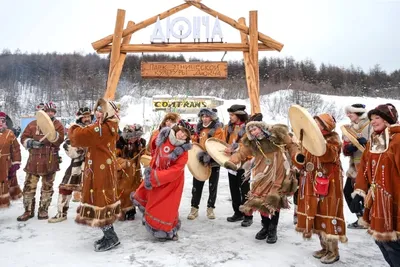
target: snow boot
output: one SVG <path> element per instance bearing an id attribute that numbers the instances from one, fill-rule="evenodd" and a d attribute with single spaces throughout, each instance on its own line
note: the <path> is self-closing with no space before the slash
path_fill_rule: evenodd
<path id="1" fill-rule="evenodd" d="M 270 221 L 269 227 L 268 230 L 268 234 L 266 242 L 269 244 L 273 244 L 277 242 L 277 228 L 279 220 L 279 212 L 275 212 L 275 215 L 273 215 Z"/>
<path id="2" fill-rule="evenodd" d="M 253 216 L 244 216 L 244 219 L 241 224 L 242 227 L 248 227 L 252 225 L 253 221 Z"/>
<path id="3" fill-rule="evenodd" d="M 326 264 L 331 264 L 339 260 L 340 259 L 338 247 L 338 240 L 330 240 L 328 241 L 327 242 L 327 246 L 328 250 L 327 254 L 320 259 L 321 263 Z"/>
<path id="4" fill-rule="evenodd" d="M 208 219 L 215 219 L 216 217 L 214 213 L 214 208 L 208 207 L 207 210 L 207 215 Z"/>
<path id="5" fill-rule="evenodd" d="M 347 228 L 350 229 L 366 229 L 366 228 L 358 223 L 358 220 L 354 222 L 347 225 Z"/>
<path id="6" fill-rule="evenodd" d="M 227 221 L 230 222 L 232 222 L 243 221 L 244 217 L 243 215 L 239 213 L 238 215 L 236 212 L 233 216 L 229 217 L 227 217 Z"/>
<path id="7" fill-rule="evenodd" d="M 125 220 L 126 220 L 130 221 L 135 220 L 135 216 L 136 212 L 135 208 L 134 208 L 130 210 L 125 213 Z"/>
<path id="8" fill-rule="evenodd" d="M 266 217 L 262 216 L 262 224 L 263 228 L 256 234 L 255 239 L 259 240 L 263 240 L 267 238 L 268 236 L 270 221 L 271 221 L 269 217 Z"/>
<path id="9" fill-rule="evenodd" d="M 65 195 L 59 194 L 58 199 L 58 206 L 57 204 L 58 211 L 56 215 L 48 220 L 49 223 L 56 223 L 64 221 L 67 219 L 67 214 L 69 207 L 69 201 L 71 200 L 72 196 L 70 195 Z"/>
<path id="10" fill-rule="evenodd" d="M 187 218 L 189 220 L 193 220 L 198 217 L 198 208 L 192 207 L 191 206 L 191 210 Z"/>
<path id="11" fill-rule="evenodd" d="M 21 216 L 17 217 L 17 221 L 26 221 L 34 217 L 35 212 L 35 198 L 31 199 L 28 199 L 30 200 L 24 199 L 23 201 L 25 209 L 25 211 Z"/>
<path id="12" fill-rule="evenodd" d="M 100 240 L 99 239 L 100 243 L 96 245 L 95 246 L 95 251 L 97 252 L 101 252 L 109 250 L 119 245 L 120 243 L 117 234 L 116 234 L 112 225 L 108 226 L 106 226 L 102 228 L 102 230 L 104 234 L 104 238 L 102 238 L 102 241 Z"/>
<path id="13" fill-rule="evenodd" d="M 320 242 L 322 249 L 317 251 L 313 252 L 313 254 L 312 254 L 314 258 L 320 259 L 325 256 L 328 252 L 328 250 L 326 240 L 325 242 L 320 234 L 319 236 Z"/>

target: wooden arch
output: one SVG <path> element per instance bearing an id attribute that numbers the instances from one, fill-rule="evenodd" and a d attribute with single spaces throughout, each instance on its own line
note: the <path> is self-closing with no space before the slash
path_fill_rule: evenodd
<path id="1" fill-rule="evenodd" d="M 118 9 L 114 33 L 92 43 L 92 47 L 99 53 L 110 53 L 110 64 L 106 90 L 104 96 L 107 99 L 113 100 L 127 53 L 160 52 L 200 52 L 223 51 L 242 51 L 244 58 L 247 85 L 251 106 L 251 113 L 261 113 L 259 98 L 259 76 L 258 51 L 282 51 L 283 44 L 258 31 L 258 15 L 257 11 L 249 11 L 249 26 L 246 25 L 245 18 L 241 17 L 237 21 L 204 5 L 198 0 L 186 0 L 184 3 L 136 24 L 130 20 L 124 30 L 125 10 Z M 132 34 L 156 22 L 158 18 L 161 20 L 191 6 L 193 6 L 210 15 L 230 25 L 234 28 L 240 31 L 241 43 L 174 43 L 140 44 L 130 44 Z"/>

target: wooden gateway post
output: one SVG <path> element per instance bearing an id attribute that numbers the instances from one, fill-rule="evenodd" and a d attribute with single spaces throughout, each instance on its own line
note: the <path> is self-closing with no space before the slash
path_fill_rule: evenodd
<path id="1" fill-rule="evenodd" d="M 257 11 L 249 11 L 249 28 L 246 24 L 245 19 L 241 18 L 237 21 L 204 5 L 198 0 L 185 0 L 185 3 L 168 10 L 136 24 L 132 20 L 128 22 L 127 27 L 123 29 L 125 18 L 125 11 L 118 8 L 114 33 L 92 43 L 93 48 L 99 53 L 110 53 L 110 64 L 106 90 L 104 95 L 105 99 L 113 100 L 127 53 L 162 52 L 200 52 L 223 51 L 243 51 L 247 87 L 251 106 L 251 114 L 261 113 L 259 97 L 259 51 L 281 51 L 284 45 L 258 31 L 258 18 Z M 182 37 L 179 42 L 169 42 L 169 31 L 166 38 L 159 30 L 154 38 L 163 40 L 149 44 L 130 44 L 132 34 L 152 24 L 159 25 L 159 21 L 191 6 L 193 6 L 217 19 L 213 28 L 218 30 L 219 19 L 240 31 L 241 43 L 222 43 L 222 37 L 220 42 L 209 41 L 207 36 L 207 42 L 200 42 L 200 38 L 192 42 L 182 42 Z M 167 63 L 153 62 L 142 62 L 142 78 L 196 78 L 219 79 L 227 77 L 227 62 L 171 62 Z M 194 27 L 194 35 L 199 36 L 200 19 Z"/>

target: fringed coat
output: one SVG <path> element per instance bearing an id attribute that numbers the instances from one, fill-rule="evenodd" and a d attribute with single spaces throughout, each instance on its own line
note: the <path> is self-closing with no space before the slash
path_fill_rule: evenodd
<path id="1" fill-rule="evenodd" d="M 6 129 L 0 133 L 0 208 L 4 207 L 8 207 L 10 204 L 9 181 L 8 182 L 9 171 L 10 167 L 15 164 L 21 164 L 21 159 L 20 146 L 14 134 L 11 130 Z"/>
<path id="2" fill-rule="evenodd" d="M 400 125 L 396 124 L 389 127 L 380 135 L 373 133 L 367 145 L 362 157 L 358 174 L 356 179 L 355 190 L 353 194 L 358 194 L 366 199 L 364 201 L 365 208 L 363 218 L 360 222 L 364 225 L 368 227 L 368 233 L 372 235 L 375 240 L 380 241 L 395 241 L 400 239 Z"/>
<path id="3" fill-rule="evenodd" d="M 299 182 L 298 197 L 297 204 L 298 202 L 297 212 L 298 222 L 296 226 L 296 231 L 303 233 L 303 238 L 311 238 L 312 233 L 318 234 L 325 240 L 338 240 L 343 243 L 347 242 L 345 221 L 343 213 L 343 196 L 342 169 L 340 160 L 341 146 L 340 136 L 335 132 L 331 132 L 324 136 L 326 143 L 326 151 L 324 155 L 318 157 L 313 155 L 305 149 L 303 152 L 305 156 L 305 162 L 301 164 L 295 162 L 301 171 Z M 328 194 L 325 196 L 318 195 L 314 189 L 316 186 L 316 180 L 319 174 L 326 178 L 329 183 Z"/>
<path id="4" fill-rule="evenodd" d="M 275 211 L 287 206 L 286 196 L 294 192 L 297 185 L 291 182 L 295 182 L 294 174 L 291 170 L 291 155 L 295 155 L 298 151 L 298 146 L 292 140 L 288 134 L 287 126 L 281 125 L 269 125 L 263 122 L 254 122 L 247 123 L 246 128 L 247 135 L 242 138 L 243 146 L 239 146 L 239 150 L 230 157 L 230 161 L 237 165 L 242 163 L 252 156 L 254 157 L 254 165 L 252 169 L 252 186 L 251 190 L 248 194 L 247 201 L 239 209 L 244 213 L 249 215 L 258 210 L 262 215 L 274 214 Z M 250 134 L 249 128 L 253 126 L 260 127 L 264 131 L 268 131 L 272 134 L 269 138 L 257 139 Z"/>
<path id="5" fill-rule="evenodd" d="M 171 238 L 176 234 L 180 227 L 179 212 L 178 213 L 184 186 L 184 169 L 188 159 L 188 151 L 191 147 L 191 143 L 184 143 L 176 139 L 174 130 L 165 126 L 160 132 L 153 147 L 157 148 L 153 152 L 150 167 L 146 168 L 145 173 L 145 179 L 136 192 L 132 194 L 133 201 L 144 214 L 144 221 L 148 231 L 158 238 Z"/>
<path id="6" fill-rule="evenodd" d="M 111 119 L 108 119 L 100 125 L 98 121 L 88 126 L 83 128 L 78 125 L 72 125 L 69 130 L 69 136 L 72 146 L 77 147 L 87 147 L 88 151 L 86 155 L 83 179 L 82 200 L 80 207 L 78 209 L 78 214 L 76 218 L 76 222 L 94 227 L 101 227 L 112 224 L 117 218 L 121 211 L 119 197 L 117 193 L 116 159 L 115 154 L 116 146 L 116 142 L 118 138 L 118 122 Z"/>
<path id="7" fill-rule="evenodd" d="M 140 157 L 145 154 L 146 144 L 146 140 L 142 138 L 133 143 L 129 143 L 122 136 L 117 143 L 117 166 L 118 188 L 118 193 L 120 197 L 121 203 L 121 208 L 124 213 L 134 208 L 130 199 L 130 194 L 137 190 L 142 181 L 142 176 L 140 162 Z"/>
<path id="8" fill-rule="evenodd" d="M 71 191 L 81 191 L 82 175 L 82 171 L 84 166 L 85 156 L 87 149 L 80 147 L 75 147 L 71 146 L 71 143 L 68 137 L 65 141 L 66 146 L 64 148 L 67 155 L 71 158 L 71 162 L 65 173 L 61 183 L 59 187 L 62 192 L 62 190 Z"/>

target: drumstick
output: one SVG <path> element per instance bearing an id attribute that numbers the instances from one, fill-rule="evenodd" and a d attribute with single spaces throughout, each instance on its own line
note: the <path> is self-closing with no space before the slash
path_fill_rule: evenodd
<path id="1" fill-rule="evenodd" d="M 49 134 L 48 132 L 47 134 L 40 139 L 39 142 L 41 142 L 45 139 L 46 139 Z"/>

